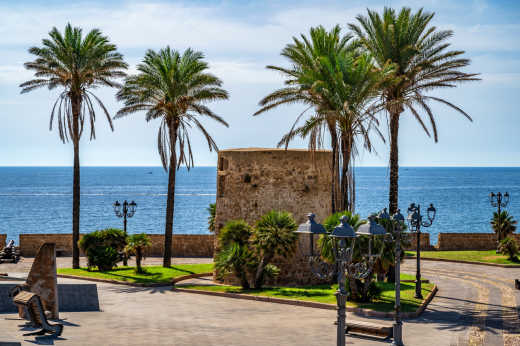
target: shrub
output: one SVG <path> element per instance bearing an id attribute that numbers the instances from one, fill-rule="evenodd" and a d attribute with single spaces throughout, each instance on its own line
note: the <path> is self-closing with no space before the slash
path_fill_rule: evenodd
<path id="1" fill-rule="evenodd" d="M 510 234 L 514 233 L 516 229 L 517 221 L 513 219 L 513 217 L 506 211 L 501 211 L 501 213 L 495 212 L 493 213 L 493 217 L 491 221 L 491 225 L 494 231 L 497 235 L 498 242 L 509 236 Z"/>
<path id="2" fill-rule="evenodd" d="M 136 258 L 136 273 L 144 273 L 141 266 L 141 262 L 144 257 L 144 250 L 151 245 L 151 241 L 149 237 L 144 233 L 139 234 L 134 234 L 128 237 L 127 240 L 128 243 L 125 248 L 125 252 L 129 254 L 135 254 Z"/>
<path id="3" fill-rule="evenodd" d="M 256 289 L 262 288 L 266 274 L 266 268 L 271 264 L 270 274 L 277 273 L 271 262 L 275 256 L 287 257 L 293 253 L 295 249 L 298 237 L 295 232 L 298 226 L 290 213 L 281 211 L 272 210 L 261 217 L 257 223 L 252 235 L 251 243 L 258 261 L 258 265 L 256 269 L 254 284 Z"/>
<path id="4" fill-rule="evenodd" d="M 500 241 L 498 248 L 499 253 L 506 255 L 508 255 L 508 259 L 512 261 L 518 261 L 518 260 L 517 256 L 519 251 L 517 243 L 514 238 L 509 237 L 507 237 Z"/>
<path id="5" fill-rule="evenodd" d="M 89 270 L 93 267 L 97 267 L 101 271 L 107 271 L 113 269 L 120 259 L 120 254 L 126 244 L 126 238 L 124 232 L 118 229 L 108 228 L 110 229 L 100 230 L 84 235 L 78 244 L 87 257 Z"/>
<path id="6" fill-rule="evenodd" d="M 216 232 L 215 231 L 215 225 L 216 207 L 216 203 L 210 203 L 208 208 L 207 209 L 208 213 L 209 211 L 208 222 L 208 230 L 212 233 Z"/>
<path id="7" fill-rule="evenodd" d="M 249 239 L 252 234 L 252 228 L 243 220 L 231 220 L 221 230 L 218 236 L 219 244 L 221 248 L 215 259 L 215 267 L 219 279 L 222 279 L 226 274 L 233 273 L 240 281 L 242 288 L 246 289 L 250 288 L 248 277 L 248 272 L 254 264 L 254 260 L 253 255 L 249 247 Z"/>

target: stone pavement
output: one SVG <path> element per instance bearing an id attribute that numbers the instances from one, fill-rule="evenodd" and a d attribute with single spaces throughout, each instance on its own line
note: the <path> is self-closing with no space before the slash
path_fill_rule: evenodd
<path id="1" fill-rule="evenodd" d="M 65 327 L 62 337 L 55 339 L 47 337 L 23 337 L 20 327 L 25 322 L 18 320 L 16 314 L 0 314 L 0 341 L 17 341 L 23 344 L 90 345 L 321 345 L 335 345 L 335 311 L 177 292 L 173 292 L 168 288 L 138 288 L 111 284 L 99 283 L 98 287 L 102 312 L 80 312 L 60 313 Z M 438 284 L 440 291 L 420 319 L 404 321 L 404 345 L 519 345 L 517 301 L 520 297 L 513 288 L 513 278 L 520 277 L 520 269 L 499 268 L 441 262 L 423 261 L 423 276 Z M 347 345 L 384 345 L 390 342 L 355 336 L 347 336 Z M 403 271 L 412 274 L 415 270 L 415 262 L 406 260 Z M 59 283 L 80 282 L 79 280 L 59 279 Z M 367 320 L 348 314 L 348 318 Z M 388 320 L 381 323 L 392 323 Z"/>

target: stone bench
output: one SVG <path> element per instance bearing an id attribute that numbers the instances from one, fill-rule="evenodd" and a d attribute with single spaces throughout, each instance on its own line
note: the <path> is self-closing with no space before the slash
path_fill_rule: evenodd
<path id="1" fill-rule="evenodd" d="M 30 320 L 32 324 L 35 328 L 42 328 L 40 331 L 24 334 L 24 336 L 37 335 L 43 335 L 47 333 L 57 336 L 61 335 L 63 328 L 63 324 L 50 324 L 47 319 L 47 317 L 43 309 L 41 301 L 39 296 L 33 293 L 27 291 L 21 290 L 14 296 L 13 301 L 19 308 L 23 309 L 26 315 Z"/>
<path id="2" fill-rule="evenodd" d="M 393 326 L 387 326 L 368 322 L 347 320 L 346 327 L 346 333 L 352 333 L 367 334 L 376 336 L 380 337 L 389 338 L 393 337 Z"/>

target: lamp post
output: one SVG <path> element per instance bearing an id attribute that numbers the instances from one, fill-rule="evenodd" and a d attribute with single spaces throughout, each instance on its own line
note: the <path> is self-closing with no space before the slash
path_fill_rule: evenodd
<path id="1" fill-rule="evenodd" d="M 369 217 L 369 222 L 359 227 L 357 232 L 349 225 L 347 216 L 341 216 L 340 223 L 330 234 L 332 241 L 334 256 L 336 264 L 336 272 L 333 267 L 320 259 L 320 255 L 314 255 L 313 240 L 315 235 L 327 233 L 322 225 L 315 222 L 313 213 L 308 214 L 308 221 L 300 226 L 296 232 L 299 233 L 309 234 L 311 238 L 309 252 L 304 255 L 308 258 L 311 270 L 315 275 L 321 278 L 330 278 L 334 271 L 337 275 L 338 289 L 336 293 L 337 307 L 337 346 L 345 346 L 346 322 L 346 302 L 347 298 L 346 283 L 346 272 L 358 279 L 365 278 L 372 273 L 372 269 L 375 258 L 381 255 L 371 255 L 371 244 L 373 236 L 384 235 L 386 232 L 384 228 L 375 222 L 375 216 Z M 358 236 L 370 236 L 368 254 L 368 266 L 363 263 L 352 263 L 355 241 Z M 351 239 L 350 245 L 346 240 Z"/>
<path id="2" fill-rule="evenodd" d="M 492 206 L 497 208 L 497 211 L 500 216 L 501 210 L 501 208 L 505 208 L 508 204 L 510 200 L 510 196 L 508 192 L 504 193 L 503 195 L 500 191 L 496 194 L 492 192 L 491 192 L 489 196 L 490 203 Z"/>
<path id="3" fill-rule="evenodd" d="M 401 236 L 402 224 L 405 219 L 398 208 L 397 212 L 392 216 L 389 215 L 386 208 L 379 214 L 379 218 L 389 220 L 395 233 L 390 237 L 395 241 L 395 273 L 396 277 L 395 282 L 395 318 L 393 326 L 393 340 L 392 345 L 399 346 L 403 346 L 402 335 L 402 322 L 401 317 L 400 294 L 400 269 L 401 247 Z"/>
<path id="4" fill-rule="evenodd" d="M 409 224 L 411 232 L 416 232 L 417 236 L 416 249 L 416 258 L 417 262 L 416 267 L 416 287 L 415 298 L 422 299 L 421 277 L 420 268 L 420 243 L 421 227 L 430 227 L 432 224 L 436 214 L 436 210 L 432 204 L 428 207 L 427 212 L 428 221 L 423 221 L 423 215 L 421 215 L 420 206 L 412 203 L 408 209 L 408 215 L 407 220 Z"/>
<path id="5" fill-rule="evenodd" d="M 123 218 L 124 232 L 126 238 L 127 234 L 127 218 L 132 218 L 135 213 L 137 205 L 133 200 L 129 204 L 126 200 L 121 204 L 117 199 L 113 205 L 115 214 L 118 218 Z M 127 266 L 128 262 L 127 264 L 128 259 L 126 255 L 123 255 L 123 266 Z M 121 208 L 122 205 L 122 210 Z"/>

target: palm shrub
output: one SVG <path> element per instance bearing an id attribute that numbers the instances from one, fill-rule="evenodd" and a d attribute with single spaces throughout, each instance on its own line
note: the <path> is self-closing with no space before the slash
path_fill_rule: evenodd
<path id="1" fill-rule="evenodd" d="M 516 242 L 514 238 L 510 237 L 506 237 L 500 241 L 498 248 L 498 252 L 505 255 L 508 255 L 508 259 L 512 261 L 518 261 L 518 260 L 517 256 L 519 251 L 517 242 Z"/>
<path id="2" fill-rule="evenodd" d="M 145 121 L 160 120 L 157 143 L 159 153 L 163 167 L 168 173 L 168 188 L 165 218 L 165 238 L 163 260 L 163 266 L 167 268 L 171 265 L 172 238 L 174 211 L 176 171 L 184 163 L 188 169 L 193 166 L 194 161 L 190 137 L 192 128 L 200 131 L 206 141 L 210 151 L 219 149 L 215 142 L 201 122 L 202 118 L 209 118 L 227 127 L 227 122 L 211 110 L 207 104 L 213 101 L 228 99 L 228 92 L 221 88 L 222 81 L 207 71 L 209 67 L 202 53 L 188 49 L 182 53 L 168 47 L 157 52 L 151 50 L 147 51 L 143 60 L 137 67 L 138 73 L 126 78 L 123 86 L 117 94 L 118 100 L 123 101 L 124 105 L 117 113 L 115 118 L 123 117 L 133 113 L 145 112 Z"/>
<path id="3" fill-rule="evenodd" d="M 499 213 L 494 211 L 493 216 L 491 221 L 491 225 L 494 232 L 496 233 L 498 241 L 499 242 L 510 235 L 510 234 L 514 233 L 517 227 L 517 221 L 513 219 L 513 217 L 508 212 L 504 210 Z"/>
<path id="4" fill-rule="evenodd" d="M 87 35 L 83 36 L 82 29 L 67 24 L 63 34 L 54 27 L 49 33 L 50 37 L 42 40 L 42 47 L 31 47 L 28 52 L 35 56 L 35 60 L 24 64 L 26 69 L 34 71 L 35 78 L 20 84 L 21 93 L 26 93 L 45 86 L 50 90 L 60 88 L 60 92 L 52 108 L 50 116 L 50 131 L 56 119 L 59 136 L 63 143 L 71 141 L 73 145 L 73 191 L 72 214 L 72 268 L 79 268 L 79 250 L 78 246 L 80 215 L 80 161 L 79 154 L 80 140 L 83 133 L 85 122 L 90 122 L 90 140 L 95 139 L 95 122 L 96 116 L 95 105 L 96 103 L 106 116 L 110 127 L 113 131 L 112 122 L 108 112 L 101 100 L 91 91 L 99 87 L 120 87 L 114 79 L 124 77 L 128 65 L 123 61 L 123 57 L 117 50 L 115 45 L 97 29 L 91 30 Z"/>
<path id="5" fill-rule="evenodd" d="M 97 267 L 101 271 L 107 271 L 113 269 L 121 258 L 121 251 L 126 247 L 126 237 L 123 231 L 119 229 L 110 228 L 103 230 L 98 230 L 84 235 L 81 239 L 78 244 L 81 249 L 86 255 L 88 262 L 88 268 L 90 271 L 93 267 Z"/>
<path id="6" fill-rule="evenodd" d="M 142 273 L 144 272 L 141 266 L 142 259 L 144 258 L 144 250 L 151 245 L 151 241 L 149 237 L 144 233 L 139 234 L 133 234 L 127 238 L 127 244 L 125 248 L 125 252 L 129 254 L 135 254 L 136 260 L 136 273 Z"/>
<path id="7" fill-rule="evenodd" d="M 271 211 L 263 215 L 258 221 L 255 226 L 251 241 L 252 246 L 258 261 L 254 279 L 254 286 L 257 290 L 262 287 L 266 276 L 270 276 L 277 275 L 278 269 L 271 263 L 275 256 L 286 257 L 290 256 L 295 250 L 298 237 L 295 232 L 298 226 L 290 213 L 282 211 L 271 210 Z"/>
<path id="8" fill-rule="evenodd" d="M 216 203 L 210 203 L 208 208 L 207 209 L 208 213 L 209 211 L 208 222 L 208 230 L 212 233 L 216 232 L 215 231 L 215 225 L 216 207 Z"/>
<path id="9" fill-rule="evenodd" d="M 223 279 L 225 275 L 232 273 L 239 279 L 242 288 L 246 289 L 250 288 L 248 273 L 254 266 L 254 259 L 253 254 L 249 246 L 249 240 L 253 232 L 251 226 L 243 220 L 233 220 L 226 223 L 219 233 L 218 238 L 220 249 L 215 259 L 215 267 L 218 279 Z"/>

